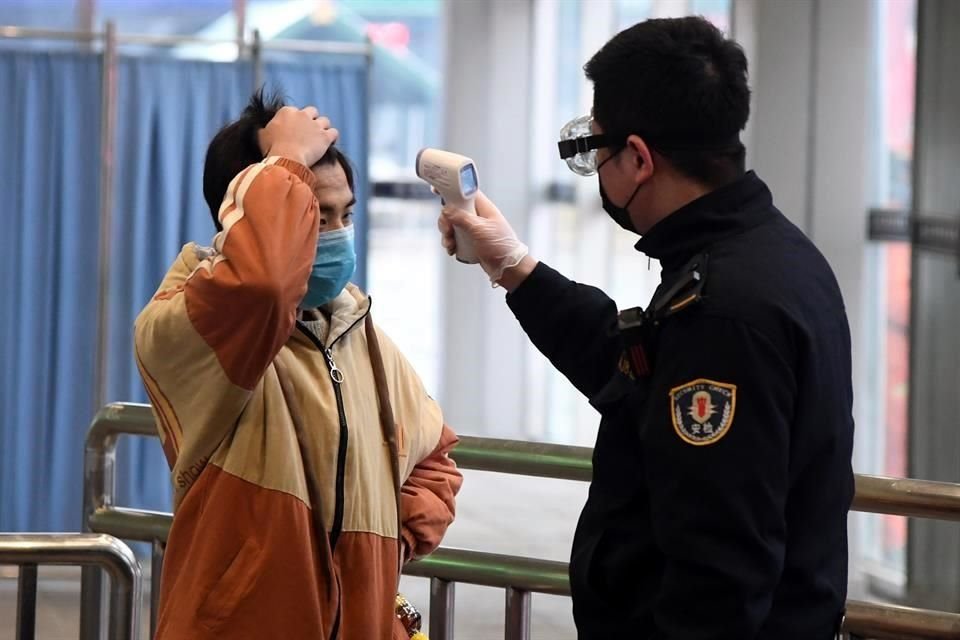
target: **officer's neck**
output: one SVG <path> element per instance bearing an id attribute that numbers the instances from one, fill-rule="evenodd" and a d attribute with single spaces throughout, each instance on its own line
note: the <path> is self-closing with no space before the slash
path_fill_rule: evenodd
<path id="1" fill-rule="evenodd" d="M 679 176 L 674 172 L 660 172 L 667 175 L 658 175 L 658 180 L 653 180 L 638 192 L 634 204 L 631 208 L 631 217 L 638 231 L 641 235 L 645 234 L 657 224 L 677 211 L 710 192 L 709 188 L 697 182 Z"/>

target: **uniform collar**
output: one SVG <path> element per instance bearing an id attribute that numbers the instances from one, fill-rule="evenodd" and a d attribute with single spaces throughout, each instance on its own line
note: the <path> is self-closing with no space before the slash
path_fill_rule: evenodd
<path id="1" fill-rule="evenodd" d="M 740 233 L 769 219 L 772 196 L 767 186 L 752 170 L 736 181 L 711 192 L 677 210 L 659 222 L 635 244 L 635 248 L 646 255 L 660 261 L 664 269 L 669 271 L 680 267 L 719 239 Z"/>

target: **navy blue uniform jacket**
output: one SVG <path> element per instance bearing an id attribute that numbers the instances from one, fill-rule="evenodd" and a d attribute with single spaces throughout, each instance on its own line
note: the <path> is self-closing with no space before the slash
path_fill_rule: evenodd
<path id="1" fill-rule="evenodd" d="M 580 640 L 627 638 L 650 640 L 825 640 L 832 638 L 844 610 L 847 575 L 847 516 L 854 490 L 851 462 L 853 435 L 850 334 L 840 290 L 829 265 L 811 242 L 774 207 L 769 189 L 753 172 L 669 215 L 638 242 L 637 249 L 662 263 L 662 292 L 699 253 L 708 256 L 702 299 L 664 319 L 646 346 L 653 364 L 648 377 L 623 372 L 615 302 L 596 288 L 576 283 L 542 264 L 506 299 L 534 345 L 593 403 L 602 416 L 594 452 L 592 485 L 575 534 L 570 567 L 574 614 Z"/>

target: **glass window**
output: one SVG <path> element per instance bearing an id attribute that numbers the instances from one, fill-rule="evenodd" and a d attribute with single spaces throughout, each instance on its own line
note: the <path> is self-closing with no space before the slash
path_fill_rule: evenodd
<path id="1" fill-rule="evenodd" d="M 413 159 L 420 148 L 437 141 L 440 131 L 433 123 L 439 122 L 438 100 L 441 63 L 441 4 L 439 0 L 405 0 L 401 2 L 385 0 L 249 0 L 246 17 L 247 28 L 259 30 L 264 41 L 275 39 L 292 39 L 363 42 L 369 39 L 375 46 L 371 74 L 371 172 L 373 181 L 413 179 Z"/>
<path id="2" fill-rule="evenodd" d="M 141 0 L 134 2 L 126 0 L 96 0 L 94 24 L 99 30 L 107 20 L 116 23 L 118 33 L 128 33 L 158 35 L 193 35 L 221 39 L 232 39 L 236 37 L 236 26 L 232 0 Z"/>
<path id="3" fill-rule="evenodd" d="M 869 250 L 866 287 L 868 299 L 868 366 L 866 423 L 860 427 L 870 432 L 859 440 L 866 447 L 861 463 L 865 472 L 898 477 L 907 476 L 908 387 L 910 354 L 909 342 L 911 248 L 908 242 L 886 242 L 872 245 Z M 876 3 L 878 46 L 873 77 L 874 127 L 872 198 L 875 207 L 908 211 L 911 205 L 911 168 L 912 160 L 916 62 L 916 0 L 892 0 Z M 896 592 L 903 587 L 906 574 L 907 521 L 902 517 L 883 515 L 864 518 L 864 540 L 869 572 L 885 590 Z"/>
<path id="4" fill-rule="evenodd" d="M 701 15 L 725 32 L 729 34 L 731 31 L 731 15 L 732 13 L 730 0 L 691 0 L 690 13 L 694 15 Z"/>
<path id="5" fill-rule="evenodd" d="M 368 270 L 367 289 L 377 301 L 376 320 L 404 352 L 422 378 L 429 392 L 436 393 L 439 385 L 440 269 L 444 256 L 439 248 L 436 232 L 437 202 L 414 173 L 414 160 L 419 149 L 437 144 L 441 132 L 436 123 L 440 122 L 439 88 L 441 79 L 442 3 L 438 0 L 249 0 L 246 18 L 247 28 L 259 30 L 263 39 L 293 39 L 362 42 L 369 40 L 374 46 L 370 85 L 370 154 L 368 160 L 373 193 L 369 205 Z M 411 311 L 410 300 L 417 300 L 415 313 Z"/>
<path id="6" fill-rule="evenodd" d="M 619 28 L 623 29 L 650 18 L 680 17 L 690 15 L 701 15 L 725 32 L 729 32 L 731 23 L 731 0 L 617 0 L 617 23 Z"/>
<path id="7" fill-rule="evenodd" d="M 729 26 L 730 0 L 695 2 L 668 0 L 618 0 L 609 3 L 590 0 L 541 0 L 540 8 L 554 14 L 537 22 L 534 38 L 552 40 L 552 46 L 537 47 L 543 60 L 533 60 L 537 73 L 553 73 L 557 76 L 544 83 L 552 98 L 536 110 L 536 121 L 548 120 L 553 126 L 538 128 L 532 140 L 533 148 L 552 154 L 548 171 L 535 171 L 534 192 L 539 195 L 531 214 L 529 242 L 533 253 L 572 278 L 602 288 L 623 308 L 647 305 L 659 281 L 659 263 L 647 260 L 632 247 L 638 238 L 614 225 L 600 208 L 597 177 L 583 178 L 574 175 L 555 153 L 560 128 L 590 104 L 590 84 L 584 81 L 582 67 L 592 52 L 581 39 L 587 34 L 607 31 L 612 38 L 616 31 L 652 17 L 701 13 L 725 30 Z M 531 347 L 527 363 L 530 404 L 527 417 L 528 435 L 537 439 L 592 446 L 596 433 L 596 412 L 576 390 Z M 536 182 L 546 178 L 547 185 Z"/>
<path id="8" fill-rule="evenodd" d="M 371 82 L 370 174 L 378 196 L 370 202 L 370 238 L 368 290 L 378 301 L 378 321 L 404 352 L 422 378 L 428 391 L 435 394 L 439 389 L 441 268 L 445 255 L 439 250 L 436 228 L 438 204 L 415 175 L 414 160 L 420 148 L 437 145 L 440 134 L 440 88 L 442 63 L 442 7 L 439 0 L 341 0 L 337 4 L 375 45 Z M 411 312 L 410 300 L 417 300 L 416 312 Z"/>
<path id="9" fill-rule="evenodd" d="M 77 31 L 90 21 L 84 17 L 82 3 L 77 0 L 0 0 L 0 26 L 10 26 L 31 29 L 38 29 L 60 31 Z M 54 51 L 55 50 L 74 50 L 87 47 L 87 43 L 77 40 L 55 40 L 14 37 L 16 38 L 0 38 L 0 47 L 5 49 Z"/>
<path id="10" fill-rule="evenodd" d="M 76 0 L 5 0 L 0 3 L 0 26 L 14 26 L 30 28 L 60 30 L 73 30 L 77 28 L 81 20 L 80 9 L 80 3 Z"/>
<path id="11" fill-rule="evenodd" d="M 618 0 L 617 5 L 617 21 L 619 29 L 624 29 L 654 16 L 653 5 L 655 0 Z"/>

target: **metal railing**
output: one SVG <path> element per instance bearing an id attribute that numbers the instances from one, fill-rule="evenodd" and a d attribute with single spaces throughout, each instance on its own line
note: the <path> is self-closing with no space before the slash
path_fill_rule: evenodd
<path id="1" fill-rule="evenodd" d="M 252 46 L 256 37 L 257 30 L 241 33 L 234 39 L 212 38 L 183 34 L 118 33 L 111 35 L 105 31 L 85 31 L 36 28 L 13 25 L 0 25 L 0 39 L 61 41 L 85 43 L 102 43 L 114 37 L 117 45 L 143 45 L 155 47 L 175 47 L 189 45 L 213 46 L 229 44 L 237 47 L 239 58 L 248 53 L 255 55 Z M 368 42 L 359 42 L 289 39 L 264 40 L 260 45 L 262 49 L 282 52 L 355 55 L 372 56 L 373 45 Z M 110 20 L 105 24 L 113 24 Z"/>
<path id="2" fill-rule="evenodd" d="M 109 404 L 99 411 L 88 432 L 85 444 L 83 494 L 83 530 L 107 533 L 114 529 L 109 528 L 93 527 L 91 520 L 94 513 L 110 512 L 114 507 L 116 484 L 116 452 L 117 440 L 121 434 L 156 437 L 155 423 L 148 405 Z M 103 584 L 102 573 L 96 566 L 82 569 L 81 584 L 80 640 L 100 640 L 103 623 L 102 600 Z M 162 558 L 162 553 L 159 562 L 152 567 L 151 582 L 150 630 L 151 638 L 155 635 L 156 623 L 156 599 L 159 593 L 158 584 Z M 120 532 L 118 527 L 118 533 L 111 534 L 129 540 L 143 540 L 142 536 L 128 535 L 128 531 Z M 166 541 L 170 521 L 166 521 L 162 532 L 162 542 Z M 159 538 L 149 538 L 147 542 L 153 542 Z"/>
<path id="3" fill-rule="evenodd" d="M 505 589 L 505 640 L 527 640 L 530 636 L 531 593 L 570 595 L 566 563 L 441 547 L 427 558 L 406 565 L 405 574 L 431 579 L 429 620 L 431 640 L 453 640 L 454 590 L 457 582 Z M 172 519 L 170 514 L 115 507 L 115 445 L 120 434 L 156 437 L 153 418 L 148 405 L 119 403 L 105 406 L 95 418 L 88 433 L 85 458 L 84 523 L 90 530 L 154 544 L 152 584 L 157 585 L 162 565 L 162 551 Z M 462 469 L 581 481 L 591 480 L 592 452 L 590 448 L 463 436 L 452 455 Z M 960 521 L 960 484 L 857 475 L 853 508 L 859 511 L 956 521 Z M 843 631 L 851 637 L 867 637 L 881 640 L 911 638 L 935 640 L 960 638 L 960 614 L 849 600 Z M 84 581 L 82 605 L 100 611 L 100 586 Z M 155 615 L 157 591 L 151 592 L 151 619 Z M 82 636 L 82 640 L 93 640 L 94 636 Z"/>
<path id="4" fill-rule="evenodd" d="M 16 640 L 33 640 L 36 636 L 36 614 L 39 565 L 94 566 L 107 571 L 111 578 L 111 591 L 109 617 L 109 640 L 133 640 L 138 637 L 141 590 L 141 569 L 133 553 L 127 545 L 113 536 L 92 534 L 0 534 L 0 565 L 19 565 L 16 628 Z"/>

